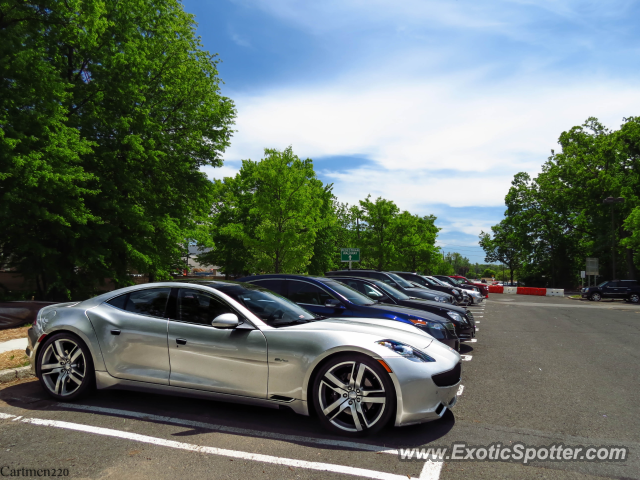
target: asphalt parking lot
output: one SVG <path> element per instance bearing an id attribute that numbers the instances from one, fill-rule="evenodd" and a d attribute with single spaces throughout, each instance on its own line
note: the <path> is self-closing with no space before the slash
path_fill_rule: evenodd
<path id="1" fill-rule="evenodd" d="M 584 302 L 558 297 L 529 297 L 492 294 L 485 306 L 471 308 L 479 323 L 477 341 L 463 345 L 463 382 L 457 406 L 436 423 L 385 430 L 376 436 L 355 440 L 328 435 L 313 418 L 301 417 L 288 412 L 207 401 L 128 392 L 100 392 L 75 404 L 61 404 L 47 398 L 36 379 L 5 385 L 0 391 L 0 466 L 68 469 L 68 478 L 175 478 L 179 476 L 198 478 L 268 478 L 297 479 L 360 478 L 398 479 L 407 477 L 428 479 L 487 478 L 640 478 L 640 409 L 637 400 L 640 389 L 639 349 L 640 308 L 616 302 Z M 512 444 L 519 441 L 529 445 L 609 445 L 629 447 L 629 457 L 626 462 L 606 463 L 582 462 L 539 462 L 529 465 L 501 462 L 446 462 L 400 461 L 397 451 L 401 447 L 446 446 L 461 440 L 469 445 Z"/>

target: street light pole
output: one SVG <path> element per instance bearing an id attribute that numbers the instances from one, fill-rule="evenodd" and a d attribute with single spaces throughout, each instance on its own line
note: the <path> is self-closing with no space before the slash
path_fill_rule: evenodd
<path id="1" fill-rule="evenodd" d="M 608 197 L 603 200 L 604 204 L 611 204 L 611 219 L 612 239 L 611 243 L 612 253 L 612 280 L 616 280 L 616 272 L 615 249 L 615 241 L 616 237 L 615 233 L 614 216 L 614 203 L 624 203 L 625 199 L 622 197 Z"/>

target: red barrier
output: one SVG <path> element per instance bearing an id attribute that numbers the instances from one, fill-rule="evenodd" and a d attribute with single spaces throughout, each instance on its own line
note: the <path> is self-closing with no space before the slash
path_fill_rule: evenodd
<path id="1" fill-rule="evenodd" d="M 491 285 L 487 288 L 489 289 L 489 293 L 502 293 L 504 292 L 504 288 L 503 286 L 495 285 Z"/>
<path id="2" fill-rule="evenodd" d="M 517 292 L 515 293 L 520 294 L 526 294 L 525 291 L 525 287 L 517 287 Z"/>

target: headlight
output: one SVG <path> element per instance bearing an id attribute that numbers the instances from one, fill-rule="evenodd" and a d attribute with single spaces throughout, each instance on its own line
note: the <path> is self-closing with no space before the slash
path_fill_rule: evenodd
<path id="1" fill-rule="evenodd" d="M 416 362 L 435 362 L 435 359 L 415 348 L 400 342 L 392 340 L 387 339 L 375 342 L 380 345 L 388 348 L 398 354 L 411 361 Z"/>
<path id="2" fill-rule="evenodd" d="M 462 323 L 464 323 L 462 318 L 458 313 L 450 311 L 447 311 L 447 315 L 449 316 L 455 321 Z"/>

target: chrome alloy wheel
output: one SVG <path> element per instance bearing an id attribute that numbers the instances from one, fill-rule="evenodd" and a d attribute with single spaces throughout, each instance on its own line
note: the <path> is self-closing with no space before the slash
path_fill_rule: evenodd
<path id="1" fill-rule="evenodd" d="M 596 292 L 591 295 L 591 300 L 594 301 L 599 301 L 601 300 L 601 296 L 600 294 Z"/>
<path id="2" fill-rule="evenodd" d="M 387 394 L 383 382 L 375 371 L 366 364 L 356 361 L 346 361 L 335 365 L 326 372 L 320 381 L 317 393 L 320 407 L 326 418 L 336 427 L 347 432 L 359 432 L 372 428 L 379 422 L 387 407 Z"/>
<path id="3" fill-rule="evenodd" d="M 640 295 L 636 293 L 632 293 L 629 298 L 630 302 L 635 304 L 640 303 Z"/>
<path id="4" fill-rule="evenodd" d="M 70 396 L 77 392 L 81 386 L 86 375 L 87 363 L 82 350 L 78 344 L 69 338 L 62 338 L 54 341 L 48 345 L 41 357 L 40 372 L 44 383 L 49 390 L 53 393 L 60 396 Z"/>

